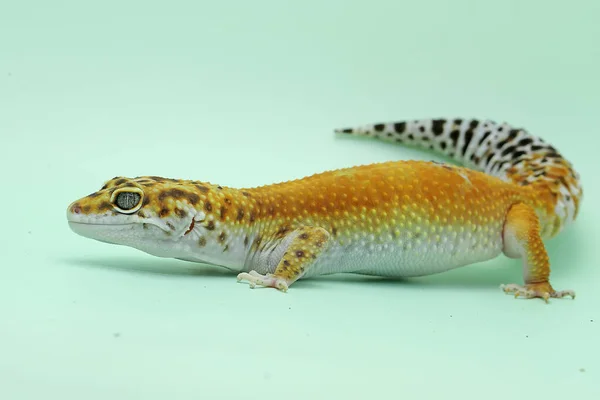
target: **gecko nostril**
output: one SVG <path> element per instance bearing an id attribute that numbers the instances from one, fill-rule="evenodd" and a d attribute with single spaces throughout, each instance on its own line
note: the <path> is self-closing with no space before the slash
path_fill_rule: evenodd
<path id="1" fill-rule="evenodd" d="M 76 204 L 71 207 L 71 212 L 76 214 L 80 214 L 82 210 L 80 206 L 77 204 Z"/>

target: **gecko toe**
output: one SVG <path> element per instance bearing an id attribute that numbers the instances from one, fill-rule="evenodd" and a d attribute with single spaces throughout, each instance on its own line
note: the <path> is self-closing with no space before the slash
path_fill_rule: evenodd
<path id="1" fill-rule="evenodd" d="M 241 273 L 237 275 L 237 282 L 244 280 L 249 282 L 250 288 L 254 288 L 257 286 L 268 287 L 272 287 L 284 292 L 288 291 L 288 283 L 283 279 L 275 276 L 271 274 L 263 275 L 253 270 L 247 273 Z"/>
<path id="2" fill-rule="evenodd" d="M 541 298 L 547 303 L 550 298 L 560 298 L 568 296 L 575 298 L 575 292 L 572 290 L 555 291 L 550 284 L 546 282 L 536 283 L 523 285 L 511 284 L 501 285 L 501 289 L 506 293 L 513 293 L 515 298 L 520 297 L 529 299 L 534 298 Z"/>

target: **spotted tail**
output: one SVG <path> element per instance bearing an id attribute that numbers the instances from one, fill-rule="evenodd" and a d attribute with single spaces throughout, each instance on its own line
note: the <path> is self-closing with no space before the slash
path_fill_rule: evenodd
<path id="1" fill-rule="evenodd" d="M 336 133 L 373 137 L 416 147 L 426 148 L 447 156 L 466 167 L 477 170 L 521 186 L 531 186 L 540 196 L 547 197 L 554 215 L 543 230 L 546 237 L 552 237 L 576 219 L 583 193 L 578 174 L 567 160 L 552 146 L 540 138 L 532 135 L 524 129 L 511 126 L 505 122 L 501 124 L 488 120 L 466 119 L 422 119 L 373 124 L 351 128 L 337 129 Z"/>

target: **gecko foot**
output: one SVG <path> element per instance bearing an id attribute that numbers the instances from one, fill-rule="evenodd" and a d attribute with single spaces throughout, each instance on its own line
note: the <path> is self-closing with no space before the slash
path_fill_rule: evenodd
<path id="1" fill-rule="evenodd" d="M 239 282 L 245 280 L 249 282 L 251 288 L 255 288 L 257 285 L 265 287 L 272 287 L 284 292 L 288 291 L 288 285 L 285 279 L 279 278 L 271 274 L 262 275 L 257 272 L 253 270 L 248 273 L 241 273 L 237 275 L 237 281 Z"/>
<path id="2" fill-rule="evenodd" d="M 575 296 L 575 292 L 572 290 L 555 291 L 547 281 L 542 283 L 535 283 L 523 285 L 511 284 L 501 285 L 500 288 L 506 293 L 514 293 L 515 299 L 516 297 L 533 298 L 542 298 L 547 304 L 550 297 L 551 298 L 561 298 L 567 296 L 571 296 L 574 300 Z"/>

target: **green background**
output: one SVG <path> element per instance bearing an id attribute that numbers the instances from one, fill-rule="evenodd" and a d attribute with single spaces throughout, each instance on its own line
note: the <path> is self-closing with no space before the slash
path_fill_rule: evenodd
<path id="1" fill-rule="evenodd" d="M 599 222 L 597 174 L 600 91 L 600 3 L 596 0 L 559 2 L 524 0 L 484 1 L 303 1 L 171 1 L 165 2 L 5 1 L 0 4 L 0 127 L 2 154 L 0 321 L 0 399 L 11 399 L 387 398 L 567 398 L 600 399 L 600 308 L 597 227 Z M 335 276 L 296 283 L 286 295 L 273 290 L 250 290 L 225 270 L 149 256 L 135 250 L 84 239 L 69 231 L 64 213 L 69 202 L 94 191 L 112 176 L 156 175 L 204 180 L 231 186 L 252 186 L 296 178 L 333 168 L 394 159 L 431 159 L 430 155 L 379 142 L 335 138 L 332 128 L 373 122 L 438 116 L 489 118 L 525 127 L 554 144 L 582 174 L 585 195 L 579 221 L 548 244 L 556 289 L 576 289 L 577 300 L 516 300 L 498 290 L 501 283 L 521 282 L 520 263 L 505 257 L 431 277 L 394 282 L 358 277 Z"/>

